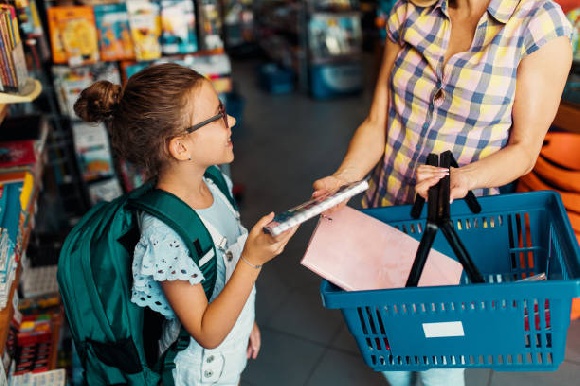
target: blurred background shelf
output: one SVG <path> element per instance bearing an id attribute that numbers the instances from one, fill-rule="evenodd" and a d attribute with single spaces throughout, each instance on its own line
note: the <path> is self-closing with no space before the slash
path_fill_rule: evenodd
<path id="1" fill-rule="evenodd" d="M 20 93 L 0 93 L 0 105 L 31 102 L 35 100 L 40 94 L 42 90 L 41 83 L 35 79 L 29 78 L 26 84 Z M 5 111 L 6 106 L 0 106 L 0 111 Z M 3 112 L 0 112 L 0 116 L 2 116 Z"/>
<path id="2" fill-rule="evenodd" d="M 580 133 L 580 104 L 571 103 L 567 102 L 561 102 L 559 109 L 553 123 L 553 125 L 561 129 L 572 132 Z"/>

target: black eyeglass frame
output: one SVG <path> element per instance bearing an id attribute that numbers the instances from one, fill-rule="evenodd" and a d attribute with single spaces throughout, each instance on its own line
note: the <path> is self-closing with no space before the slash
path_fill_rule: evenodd
<path id="1" fill-rule="evenodd" d="M 222 118 L 227 129 L 229 127 L 228 118 L 225 106 L 221 101 L 218 107 L 218 114 L 196 124 L 184 130 L 189 134 L 210 123 L 212 123 Z"/>

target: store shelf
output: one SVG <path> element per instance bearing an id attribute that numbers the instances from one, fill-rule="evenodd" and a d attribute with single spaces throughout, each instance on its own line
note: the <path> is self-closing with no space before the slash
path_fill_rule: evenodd
<path id="1" fill-rule="evenodd" d="M 17 93 L 0 93 L 0 105 L 10 104 L 17 103 L 25 103 L 34 101 L 40 94 L 42 90 L 41 83 L 35 79 L 29 78 L 26 83 L 21 92 Z"/>
<path id="2" fill-rule="evenodd" d="M 0 125 L 4 119 L 7 115 L 8 111 L 8 105 L 4 104 L 0 104 Z"/>
<path id="3" fill-rule="evenodd" d="M 571 132 L 580 133 L 580 105 L 564 102 L 561 103 L 555 118 L 553 122 L 553 125 L 563 130 L 569 131 Z"/>
<path id="4" fill-rule="evenodd" d="M 10 323 L 13 317 L 14 313 L 14 308 L 12 305 L 12 300 L 18 284 L 20 276 L 20 266 L 16 271 L 15 279 L 12 283 L 9 297 L 7 306 L 3 309 L 0 312 L 0 356 L 4 355 L 5 346 L 7 341 Z"/>

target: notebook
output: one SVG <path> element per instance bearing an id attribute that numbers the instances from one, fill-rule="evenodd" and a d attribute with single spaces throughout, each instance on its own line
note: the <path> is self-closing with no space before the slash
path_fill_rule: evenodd
<path id="1" fill-rule="evenodd" d="M 319 219 L 318 225 L 312 235 L 301 263 L 313 272 L 345 290 L 365 290 L 399 288 L 405 287 L 406 282 L 414 261 L 419 242 L 407 234 L 360 211 L 347 206 Z M 459 284 L 463 269 L 459 262 L 437 251 L 432 248 L 418 284 L 420 286 L 453 285 Z"/>

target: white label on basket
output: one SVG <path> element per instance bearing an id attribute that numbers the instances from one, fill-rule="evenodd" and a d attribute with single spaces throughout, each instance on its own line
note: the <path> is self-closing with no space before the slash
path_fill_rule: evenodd
<path id="1" fill-rule="evenodd" d="M 424 333 L 426 338 L 442 337 L 461 336 L 465 335 L 462 323 L 461 321 L 455 321 L 451 322 L 424 323 L 423 322 L 423 327 Z"/>

